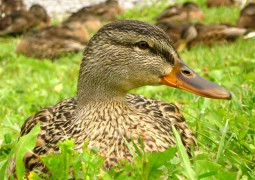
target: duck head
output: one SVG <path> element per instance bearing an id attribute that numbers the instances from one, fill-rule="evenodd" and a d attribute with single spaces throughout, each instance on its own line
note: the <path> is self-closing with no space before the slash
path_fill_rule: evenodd
<path id="1" fill-rule="evenodd" d="M 33 14 L 34 17 L 38 24 L 42 22 L 43 23 L 46 25 L 49 25 L 50 23 L 50 18 L 47 13 L 46 9 L 42 6 L 38 4 L 34 4 L 30 7 L 29 11 L 32 15 Z"/>
<path id="2" fill-rule="evenodd" d="M 176 51 L 170 38 L 158 27 L 143 22 L 130 20 L 117 21 L 107 24 L 96 33 L 89 42 L 84 52 L 84 56 L 79 74 L 78 93 L 78 101 L 82 99 L 89 99 L 94 97 L 98 99 L 104 98 L 109 99 L 116 97 L 124 97 L 129 90 L 146 85 L 165 85 L 185 90 L 204 97 L 220 99 L 230 99 L 231 95 L 227 90 L 213 83 L 202 78 L 186 65 L 184 63 Z"/>
<path id="3" fill-rule="evenodd" d="M 185 3 L 184 3 L 182 7 L 183 7 L 188 14 L 188 17 L 189 19 L 194 21 L 195 20 L 200 21 L 198 22 L 203 22 L 204 20 L 204 14 L 202 10 L 196 3 L 192 2 L 187 2 Z"/>

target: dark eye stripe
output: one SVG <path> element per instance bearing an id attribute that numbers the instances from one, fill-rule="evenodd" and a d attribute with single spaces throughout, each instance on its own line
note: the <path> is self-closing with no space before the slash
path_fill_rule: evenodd
<path id="1" fill-rule="evenodd" d="M 136 46 L 140 48 L 141 49 L 149 49 L 150 51 L 151 52 L 155 54 L 155 55 L 159 55 L 165 59 L 169 64 L 173 65 L 174 63 L 174 59 L 171 53 L 169 53 L 169 51 L 163 49 L 159 49 L 156 47 L 150 47 L 146 41 L 141 41 L 138 42 L 134 44 L 127 42 L 111 40 L 111 43 L 116 45 L 127 46 Z M 144 45 L 139 44 L 141 43 Z M 144 42 L 146 43 L 144 44 L 143 44 Z M 146 44 L 148 45 L 145 45 Z"/>
<path id="2" fill-rule="evenodd" d="M 158 55 L 159 55 L 165 59 L 166 61 L 172 65 L 174 64 L 174 59 L 172 55 L 172 54 L 165 50 L 161 49 L 161 50 L 153 48 L 150 48 L 150 51 L 155 54 Z"/>
<path id="3" fill-rule="evenodd" d="M 163 56 L 167 61 L 169 63 L 172 65 L 174 64 L 174 59 L 172 53 L 171 55 L 168 51 L 164 51 L 164 49 L 161 53 Z"/>

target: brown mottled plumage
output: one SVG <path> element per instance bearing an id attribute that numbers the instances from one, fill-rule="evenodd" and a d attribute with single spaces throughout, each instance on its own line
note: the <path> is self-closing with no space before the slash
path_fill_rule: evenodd
<path id="1" fill-rule="evenodd" d="M 193 46 L 199 44 L 211 45 L 215 43 L 223 43 L 236 40 L 239 37 L 241 37 L 245 35 L 248 31 L 247 29 L 224 24 L 207 25 L 199 24 L 193 24 L 183 29 L 182 34 L 182 39 L 186 41 L 188 45 L 189 46 Z"/>
<path id="2" fill-rule="evenodd" d="M 0 18 L 12 13 L 12 12 L 22 10 L 26 10 L 26 8 L 22 0 L 0 0 Z"/>
<path id="3" fill-rule="evenodd" d="M 200 24 L 188 24 L 174 25 L 170 23 L 166 22 L 155 24 L 159 27 L 165 31 L 167 35 L 171 38 L 174 44 L 176 49 L 180 52 L 187 46 L 189 47 L 200 44 L 211 45 L 215 43 L 223 43 L 236 40 L 239 37 L 241 37 L 248 33 L 248 30 L 244 28 L 241 28 L 225 24 L 206 25 Z"/>
<path id="4" fill-rule="evenodd" d="M 226 6 L 230 6 L 235 4 L 235 0 L 207 0 L 207 6 L 209 7 L 213 7 Z"/>
<path id="5" fill-rule="evenodd" d="M 46 11 L 42 6 L 38 5 L 34 5 L 27 11 L 23 10 L 15 11 L 8 15 L 2 18 L 0 18 L 0 36 L 2 36 L 10 34 L 20 34 L 29 31 L 30 29 L 37 28 L 42 28 L 50 24 L 50 19 Z"/>
<path id="6" fill-rule="evenodd" d="M 170 23 L 166 22 L 160 22 L 162 23 L 157 23 L 156 26 L 160 27 L 162 29 L 166 32 L 167 36 L 168 34 L 169 36 L 173 42 L 175 47 L 178 51 L 178 52 L 183 50 L 182 47 L 182 45 L 184 41 L 182 36 L 182 32 L 186 29 L 192 25 L 190 24 L 186 24 L 174 25 Z"/>
<path id="7" fill-rule="evenodd" d="M 43 58 L 54 59 L 60 56 L 71 52 L 82 51 L 89 39 L 89 34 L 83 26 L 78 23 L 67 23 L 57 26 L 51 26 L 44 28 L 40 30 L 28 32 L 28 33 L 24 35 L 18 44 L 17 44 L 15 52 L 21 54 L 31 57 L 39 58 L 39 59 Z"/>
<path id="8" fill-rule="evenodd" d="M 195 21 L 197 21 L 202 22 L 204 18 L 204 14 L 202 10 L 200 9 L 198 5 L 192 2 L 187 2 L 182 5 L 183 6 L 178 5 L 174 5 L 170 6 L 165 10 L 157 17 L 156 18 L 157 23 L 168 22 L 166 23 L 176 24 L 180 24 L 189 23 Z"/>
<path id="9" fill-rule="evenodd" d="M 106 0 L 108 1 L 104 2 L 86 7 L 84 7 L 79 10 L 71 15 L 65 22 L 78 22 L 84 24 L 85 27 L 90 31 L 95 31 L 99 29 L 104 21 L 111 21 L 116 20 L 116 16 L 122 14 L 124 11 L 122 7 L 120 7 L 117 0 Z"/>
<path id="10" fill-rule="evenodd" d="M 176 144 L 173 137 L 172 126 L 176 127 L 187 150 L 189 153 L 191 145 L 196 145 L 196 141 L 194 135 L 185 122 L 184 118 L 175 105 L 169 103 L 151 99 L 138 95 L 127 94 L 129 90 L 146 85 L 158 85 L 163 84 L 187 90 L 202 96 L 214 98 L 227 99 L 231 98 L 229 92 L 215 84 L 205 80 L 199 76 L 182 62 L 171 42 L 168 36 L 160 29 L 155 26 L 139 21 L 116 21 L 105 26 L 96 33 L 89 42 L 85 50 L 79 73 L 77 98 L 69 98 L 51 107 L 44 109 L 27 119 L 22 128 L 21 135 L 27 134 L 36 124 L 40 124 L 41 130 L 37 137 L 37 142 L 35 147 L 32 151 L 28 151 L 24 157 L 24 162 L 28 172 L 36 169 L 47 172 L 47 169 L 38 158 L 44 154 L 58 152 L 57 142 L 73 138 L 76 145 L 76 150 L 81 151 L 84 141 L 88 140 L 88 147 L 98 149 L 98 154 L 105 158 L 104 164 L 106 168 L 116 166 L 118 161 L 123 159 L 127 159 L 132 162 L 133 158 L 127 146 L 126 141 L 131 143 L 131 138 L 140 147 L 138 142 L 139 136 L 143 140 L 145 152 L 154 152 L 163 151 Z M 10 165 L 10 171 L 14 173 L 15 167 Z"/>
<path id="11" fill-rule="evenodd" d="M 255 3 L 250 3 L 244 7 L 241 12 L 237 24 L 238 27 L 246 28 L 255 29 Z"/>

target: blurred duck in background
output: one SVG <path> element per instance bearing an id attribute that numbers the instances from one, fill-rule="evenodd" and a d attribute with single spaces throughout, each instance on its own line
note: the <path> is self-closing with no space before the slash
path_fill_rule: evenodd
<path id="1" fill-rule="evenodd" d="M 186 24 L 174 25 L 168 22 L 161 22 L 156 24 L 156 26 L 157 26 L 164 30 L 169 37 L 170 37 L 174 44 L 174 45 L 178 52 L 182 52 L 186 46 L 183 40 L 182 39 L 182 32 L 192 24 Z"/>
<path id="2" fill-rule="evenodd" d="M 204 14 L 203 12 L 198 5 L 192 2 L 187 2 L 182 5 L 183 6 L 178 5 L 174 5 L 170 6 L 166 9 L 157 17 L 155 19 L 158 25 L 158 23 L 160 23 L 165 22 L 173 24 L 181 24 L 193 22 L 202 22 L 204 19 Z"/>
<path id="3" fill-rule="evenodd" d="M 115 20 L 117 16 L 123 14 L 124 10 L 122 7 L 120 7 L 117 0 L 106 0 L 108 1 L 104 2 L 94 5 L 86 7 L 84 7 L 79 10 L 71 15 L 65 22 L 65 23 L 74 22 L 79 22 L 83 24 L 88 30 L 94 32 L 98 30 L 102 25 L 102 23 L 106 21 L 107 22 Z"/>
<path id="4" fill-rule="evenodd" d="M 21 34 L 35 28 L 39 29 L 48 26 L 50 23 L 50 18 L 47 13 L 47 12 L 41 5 L 35 4 L 30 7 L 29 11 L 21 10 L 15 11 L 9 14 L 4 17 L 0 18 L 0 36 Z"/>
<path id="5" fill-rule="evenodd" d="M 186 47 L 190 48 L 191 47 L 200 44 L 204 44 L 209 46 L 216 43 L 223 43 L 233 41 L 237 39 L 238 37 L 242 37 L 247 34 L 249 30 L 245 28 L 241 28 L 229 25 L 224 24 L 208 25 L 198 24 L 200 23 L 194 24 L 188 24 L 174 25 L 164 22 L 166 23 L 161 23 L 157 24 L 157 26 L 164 30 L 170 37 L 173 41 L 174 45 L 178 52 L 182 52 Z"/>
<path id="6" fill-rule="evenodd" d="M 3 17 L 4 17 L 9 14 L 10 14 L 15 11 L 26 10 L 26 6 L 24 4 L 22 0 L 0 0 L 0 18 Z"/>
<path id="7" fill-rule="evenodd" d="M 239 27 L 246 28 L 255 29 L 255 3 L 250 3 L 248 4 L 244 7 L 240 13 L 240 16 L 237 22 L 237 26 Z"/>
<path id="8" fill-rule="evenodd" d="M 231 6 L 235 4 L 235 0 L 207 0 L 207 5 L 208 7 L 212 7 L 227 6 Z"/>
<path id="9" fill-rule="evenodd" d="M 89 35 L 88 31 L 84 27 L 84 26 L 79 23 L 71 22 L 73 23 L 65 23 L 58 26 L 52 26 L 36 31 L 32 31 L 24 35 L 24 36 L 20 41 L 16 47 L 16 53 L 40 59 L 46 58 L 50 59 L 54 59 L 58 58 L 62 55 L 72 52 L 82 51 L 85 47 L 86 44 L 89 39 Z"/>
<path id="10" fill-rule="evenodd" d="M 224 43 L 233 41 L 240 37 L 243 37 L 248 31 L 247 29 L 243 28 L 236 27 L 231 25 L 223 24 L 208 25 L 198 24 L 194 24 L 187 27 L 182 31 L 181 35 L 181 39 L 184 40 L 185 44 L 189 47 L 194 46 L 200 44 L 204 44 L 209 46 L 216 43 Z"/>

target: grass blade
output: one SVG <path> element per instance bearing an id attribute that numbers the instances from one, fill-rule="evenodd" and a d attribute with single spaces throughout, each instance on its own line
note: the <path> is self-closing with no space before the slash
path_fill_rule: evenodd
<path id="1" fill-rule="evenodd" d="M 18 142 L 15 146 L 10 154 L 9 158 L 8 163 L 9 164 L 13 156 L 15 157 L 16 165 L 16 172 L 18 179 L 23 179 L 23 178 L 25 171 L 25 167 L 23 162 L 23 158 L 26 153 L 27 152 L 32 149 L 34 148 L 37 139 L 35 138 L 38 134 L 40 130 L 40 126 L 38 123 L 29 133 L 21 137 Z"/>
<path id="2" fill-rule="evenodd" d="M 228 121 L 227 119 L 225 126 L 223 130 L 222 135 L 219 146 L 216 158 L 216 162 L 218 162 L 219 159 L 222 153 L 223 153 L 224 147 L 225 138 L 227 133 L 228 125 Z"/>
<path id="3" fill-rule="evenodd" d="M 183 144 L 182 143 L 181 139 L 179 134 L 174 126 L 172 126 L 173 132 L 176 139 L 176 143 L 179 157 L 180 157 L 183 168 L 188 179 L 193 180 L 197 179 L 196 178 L 194 170 L 192 169 L 188 154 L 187 153 Z"/>

